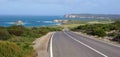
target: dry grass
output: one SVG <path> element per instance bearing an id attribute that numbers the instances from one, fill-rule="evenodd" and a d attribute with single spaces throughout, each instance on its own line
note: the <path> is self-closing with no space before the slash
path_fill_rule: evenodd
<path id="1" fill-rule="evenodd" d="M 81 25 L 85 25 L 83 24 L 67 24 L 65 25 L 61 25 L 65 28 L 73 28 L 77 27 Z"/>

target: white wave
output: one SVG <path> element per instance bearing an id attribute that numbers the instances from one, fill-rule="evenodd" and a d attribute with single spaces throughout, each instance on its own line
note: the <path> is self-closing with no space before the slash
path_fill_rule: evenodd
<path id="1" fill-rule="evenodd" d="M 13 22 L 4 22 L 7 24 L 16 24 Z"/>
<path id="2" fill-rule="evenodd" d="M 42 22 L 40 21 L 35 21 L 38 22 Z"/>
<path id="3" fill-rule="evenodd" d="M 15 22 L 4 22 L 7 24 L 15 24 Z M 29 24 L 31 23 L 24 23 L 21 25 Z"/>
<path id="4" fill-rule="evenodd" d="M 53 23 L 53 21 L 42 21 L 45 23 Z"/>

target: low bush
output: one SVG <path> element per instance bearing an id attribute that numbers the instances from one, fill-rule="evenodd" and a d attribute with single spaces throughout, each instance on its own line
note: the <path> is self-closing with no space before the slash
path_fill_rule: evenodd
<path id="1" fill-rule="evenodd" d="M 15 29 L 9 29 L 8 31 L 11 35 L 20 36 L 25 32 L 23 30 Z"/>
<path id="2" fill-rule="evenodd" d="M 35 39 L 40 37 L 48 33 L 48 32 L 55 31 L 60 31 L 61 29 L 62 28 L 52 27 L 39 27 L 27 28 L 23 26 L 18 26 L 20 25 L 16 26 L 18 25 L 14 26 L 6 27 L 0 27 L 0 40 L 3 40 L 1 41 L 0 42 L 0 57 L 33 57 L 35 54 L 36 56 L 36 54 L 32 46 L 32 43 Z M 10 41 L 8 42 L 3 42 L 5 41 Z"/>
<path id="3" fill-rule="evenodd" d="M 6 40 L 10 38 L 10 36 L 9 32 L 5 29 L 0 29 L 0 40 Z"/>
<path id="4" fill-rule="evenodd" d="M 8 29 L 15 29 L 22 30 L 27 29 L 23 26 L 21 25 L 12 25 L 14 26 L 9 26 Z"/>
<path id="5" fill-rule="evenodd" d="M 21 51 L 20 47 L 13 43 L 4 41 L 0 41 L 0 57 L 23 57 L 22 50 Z"/>
<path id="6" fill-rule="evenodd" d="M 109 33 L 108 36 L 111 37 L 116 37 L 117 35 L 117 33 Z"/>
<path id="7" fill-rule="evenodd" d="M 120 34 L 118 35 L 114 38 L 111 40 L 115 41 L 120 42 Z"/>
<path id="8" fill-rule="evenodd" d="M 8 27 L 8 31 L 11 35 L 20 36 L 23 34 L 26 28 L 23 26 L 19 25 L 17 26 L 12 26 Z"/>
<path id="9" fill-rule="evenodd" d="M 75 28 L 71 29 L 71 30 L 75 31 L 79 31 L 89 34 L 94 35 L 98 35 L 96 36 L 102 37 L 106 36 L 106 31 L 107 32 L 109 32 L 113 30 L 118 31 L 120 31 L 120 21 L 116 21 L 116 22 L 109 24 L 93 24 L 81 25 Z M 107 35 L 108 36 L 114 36 L 112 37 L 116 36 L 118 36 L 113 33 L 110 34 Z M 117 32 L 117 34 L 118 34 L 118 33 Z"/>
<path id="10" fill-rule="evenodd" d="M 94 29 L 91 33 L 92 35 L 96 35 L 100 37 L 102 37 L 106 36 L 106 32 L 102 29 Z"/>
<path id="11" fill-rule="evenodd" d="M 22 36 L 30 38 L 37 38 L 41 36 L 41 34 L 36 33 L 32 31 L 28 32 L 27 30 Z"/>

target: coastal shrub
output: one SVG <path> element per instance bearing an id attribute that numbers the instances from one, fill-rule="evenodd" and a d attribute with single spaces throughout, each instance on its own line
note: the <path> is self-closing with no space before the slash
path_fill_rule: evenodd
<path id="1" fill-rule="evenodd" d="M 0 29 L 6 29 L 6 27 L 0 26 Z"/>
<path id="2" fill-rule="evenodd" d="M 25 42 L 27 40 L 25 38 L 21 37 L 19 37 L 12 35 L 10 39 L 8 39 L 8 41 L 16 43 L 19 42 Z"/>
<path id="3" fill-rule="evenodd" d="M 117 35 L 117 33 L 109 33 L 108 36 L 111 37 L 116 37 Z"/>
<path id="4" fill-rule="evenodd" d="M 23 57 L 32 57 L 36 54 L 34 54 L 35 52 L 32 46 L 32 41 L 36 40 L 32 38 L 24 38 L 16 36 L 15 36 L 10 39 L 8 41 L 16 43 L 20 48 L 21 48 Z"/>
<path id="5" fill-rule="evenodd" d="M 52 31 L 60 31 L 64 28 L 60 27 L 49 27 L 49 30 Z"/>
<path id="6" fill-rule="evenodd" d="M 32 27 L 32 30 L 38 30 L 38 28 L 36 27 Z"/>
<path id="7" fill-rule="evenodd" d="M 32 30 L 28 30 L 27 32 L 26 30 L 22 36 L 29 38 L 37 38 L 41 36 L 41 34 L 37 33 L 40 31 L 35 30 L 37 31 Z"/>
<path id="8" fill-rule="evenodd" d="M 120 34 L 118 35 L 114 38 L 111 40 L 115 41 L 120 42 Z"/>
<path id="9" fill-rule="evenodd" d="M 22 29 L 23 29 L 24 31 L 25 27 L 21 25 L 12 25 L 14 26 L 9 26 L 8 29 L 19 29 L 17 30 Z"/>
<path id="10" fill-rule="evenodd" d="M 0 29 L 0 40 L 6 40 L 10 38 L 10 36 L 9 32 L 5 29 Z"/>
<path id="11" fill-rule="evenodd" d="M 17 43 L 17 45 L 18 45 L 22 48 L 23 52 L 21 53 L 25 56 L 23 57 L 34 57 L 35 55 L 35 51 L 32 46 L 32 42 L 20 42 L 22 43 Z"/>
<path id="12" fill-rule="evenodd" d="M 90 24 L 84 25 L 82 26 L 83 25 L 76 27 L 78 28 L 71 29 L 75 31 L 80 31 L 88 34 L 100 36 L 99 37 L 107 36 L 106 35 L 107 30 L 108 32 L 112 30 L 114 30 L 114 28 L 115 28 L 113 24 L 91 24 L 89 25 Z"/>
<path id="13" fill-rule="evenodd" d="M 0 57 L 23 57 L 21 48 L 15 44 L 10 42 L 2 41 L 0 41 Z"/>
<path id="14" fill-rule="evenodd" d="M 48 33 L 48 32 L 61 30 L 61 28 L 51 27 L 39 27 L 27 28 L 23 26 L 19 26 L 15 25 L 16 26 L 4 27 L 0 27 L 0 40 L 3 40 L 8 41 L 10 42 L 6 42 L 1 41 L 0 43 L 2 42 L 3 43 L 1 44 L 6 43 L 3 45 L 0 44 L 0 50 L 1 54 L 0 52 L 0 57 L 33 57 L 35 54 L 35 52 L 32 47 L 32 43 L 35 39 L 40 37 Z M 5 47 L 3 46 L 5 45 Z M 6 47 L 7 45 L 7 49 Z M 4 49 L 1 49 L 2 48 Z"/>
<path id="15" fill-rule="evenodd" d="M 113 23 L 114 30 L 120 30 L 120 21 L 117 21 Z"/>
<path id="16" fill-rule="evenodd" d="M 94 29 L 91 33 L 92 35 L 96 35 L 100 37 L 102 37 L 106 36 L 106 32 L 102 29 Z"/>
<path id="17" fill-rule="evenodd" d="M 12 26 L 8 27 L 8 32 L 12 35 L 20 36 L 24 33 L 25 29 L 25 27 L 20 25 L 16 26 Z"/>
<path id="18" fill-rule="evenodd" d="M 8 32 L 12 35 L 20 36 L 25 32 L 23 30 L 15 29 L 9 29 Z"/>
<path id="19" fill-rule="evenodd" d="M 39 34 L 44 35 L 49 32 L 47 31 L 49 30 L 41 30 L 40 29 Z"/>

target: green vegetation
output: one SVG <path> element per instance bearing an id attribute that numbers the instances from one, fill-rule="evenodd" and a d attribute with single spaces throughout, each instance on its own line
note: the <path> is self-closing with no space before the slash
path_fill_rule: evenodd
<path id="1" fill-rule="evenodd" d="M 113 39 L 111 40 L 115 41 L 118 41 L 120 44 L 120 34 L 118 35 Z"/>
<path id="2" fill-rule="evenodd" d="M 3 41 L 0 41 L 0 57 L 23 57 L 22 51 L 19 46 L 18 47 L 15 43 Z"/>
<path id="3" fill-rule="evenodd" d="M 95 19 L 91 20 L 92 19 L 88 20 L 70 20 L 66 23 L 62 24 L 62 26 L 66 28 L 66 27 L 72 29 L 70 28 L 74 28 L 77 27 L 81 25 L 92 24 L 107 24 L 115 22 L 110 20 L 111 19 Z"/>
<path id="4" fill-rule="evenodd" d="M 9 39 L 10 35 L 8 31 L 6 29 L 0 28 L 0 40 L 5 40 Z"/>
<path id="5" fill-rule="evenodd" d="M 93 31 L 89 34 L 100 36 L 98 37 L 102 37 L 106 36 L 106 34 L 104 30 L 105 29 L 93 29 Z"/>
<path id="6" fill-rule="evenodd" d="M 65 25 L 61 25 L 65 28 L 74 28 L 83 24 L 63 24 Z"/>
<path id="7" fill-rule="evenodd" d="M 20 26 L 16 26 L 4 27 L 0 27 L 0 57 L 34 57 L 36 55 L 34 50 L 33 49 L 32 45 L 34 45 L 32 43 L 35 39 L 40 37 L 48 33 L 49 32 L 55 31 L 59 31 L 63 29 L 60 27 L 37 27 L 27 28 L 23 26 L 18 25 Z"/>
<path id="8" fill-rule="evenodd" d="M 74 24 L 105 24 L 112 23 L 115 22 L 110 20 L 112 19 L 96 19 L 90 20 L 92 19 L 88 20 L 90 19 L 86 20 L 70 20 L 66 23 L 65 24 L 65 25 Z"/>
<path id="9" fill-rule="evenodd" d="M 115 21 L 117 22 L 106 24 L 93 24 L 81 25 L 75 28 L 73 28 L 70 30 L 77 31 L 78 31 L 89 34 L 90 35 L 94 35 L 100 37 L 108 36 L 109 37 L 113 37 L 113 39 L 112 40 L 120 42 L 120 21 Z"/>

